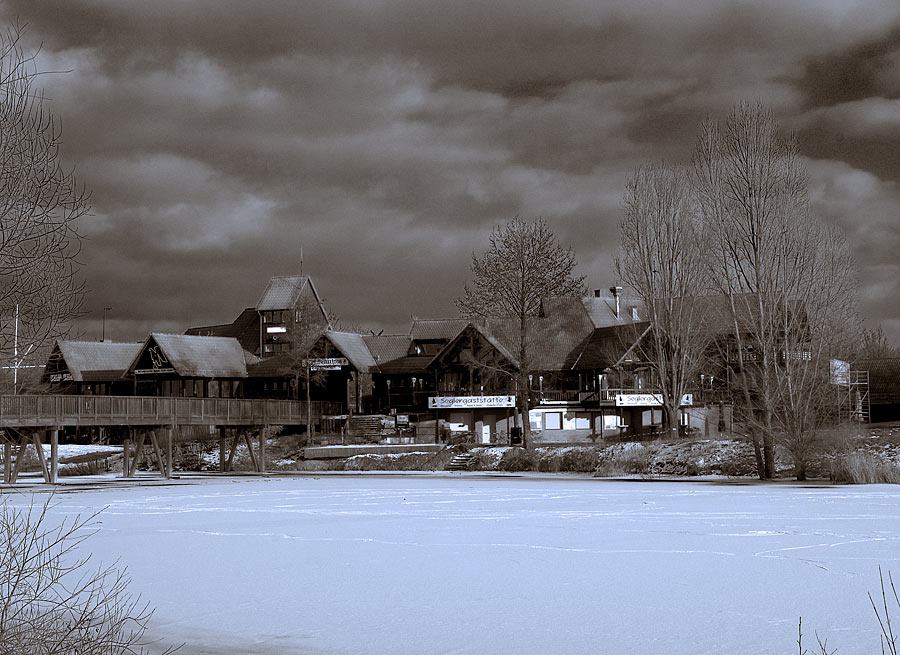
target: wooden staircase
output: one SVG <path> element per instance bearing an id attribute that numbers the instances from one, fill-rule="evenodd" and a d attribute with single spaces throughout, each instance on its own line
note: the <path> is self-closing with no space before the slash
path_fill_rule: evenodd
<path id="1" fill-rule="evenodd" d="M 378 442 L 382 436 L 382 415 L 352 415 L 349 420 L 347 435 L 354 442 L 371 443 Z"/>
<path id="2" fill-rule="evenodd" d="M 469 466 L 475 459 L 475 455 L 468 452 L 464 452 L 454 456 L 446 466 L 445 470 L 452 471 L 463 471 L 468 470 Z"/>

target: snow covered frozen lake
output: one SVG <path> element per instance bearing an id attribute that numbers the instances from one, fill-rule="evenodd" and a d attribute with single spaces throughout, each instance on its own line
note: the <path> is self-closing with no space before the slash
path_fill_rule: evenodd
<path id="1" fill-rule="evenodd" d="M 878 591 L 878 565 L 900 577 L 900 486 L 826 487 L 697 482 L 620 481 L 564 477 L 334 475 L 281 478 L 209 478 L 186 484 L 101 489 L 57 494 L 53 517 L 105 508 L 99 532 L 86 543 L 103 563 L 119 558 L 133 576 L 133 589 L 156 606 L 151 635 L 174 643 L 187 642 L 182 655 L 255 653 L 364 654 L 481 654 L 652 653 L 657 654 L 796 653 L 797 621 L 802 614 L 807 649 L 813 650 L 815 630 L 843 655 L 879 652 L 878 627 L 866 593 Z M 29 494 L 6 496 L 7 503 L 24 505 Z"/>

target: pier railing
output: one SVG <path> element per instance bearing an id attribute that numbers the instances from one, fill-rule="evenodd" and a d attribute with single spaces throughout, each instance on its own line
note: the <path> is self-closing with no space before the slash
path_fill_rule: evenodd
<path id="1" fill-rule="evenodd" d="M 34 395 L 0 395 L 0 427 L 30 427 L 93 425 L 100 426 L 123 425 L 225 425 L 305 424 L 308 419 L 307 404 L 300 401 L 256 399 L 122 396 Z M 310 408 L 313 421 L 332 413 L 331 403 L 312 401 Z"/>

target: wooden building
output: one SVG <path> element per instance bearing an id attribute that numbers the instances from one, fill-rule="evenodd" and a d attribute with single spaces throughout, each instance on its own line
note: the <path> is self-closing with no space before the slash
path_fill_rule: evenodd
<path id="1" fill-rule="evenodd" d="M 134 393 L 133 382 L 124 375 L 142 346 L 142 343 L 121 343 L 106 341 L 97 342 L 83 341 L 56 341 L 45 366 L 41 381 L 50 393 L 72 394 L 117 395 L 130 395 Z"/>
<path id="2" fill-rule="evenodd" d="M 152 333 L 141 346 L 123 374 L 134 381 L 135 395 L 211 398 L 240 398 L 244 396 L 244 385 L 248 376 L 247 363 L 257 361 L 256 357 L 244 350 L 235 338 Z"/>

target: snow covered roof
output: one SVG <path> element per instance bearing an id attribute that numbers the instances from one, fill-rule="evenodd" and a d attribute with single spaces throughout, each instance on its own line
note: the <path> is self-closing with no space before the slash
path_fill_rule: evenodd
<path id="1" fill-rule="evenodd" d="M 243 349 L 237 339 L 230 337 L 219 337 L 152 333 L 141 347 L 139 352 L 129 367 L 129 373 L 151 362 L 154 369 L 161 363 L 160 369 L 171 368 L 180 377 L 233 378 L 247 378 L 247 362 L 255 360 L 254 356 Z"/>
<path id="2" fill-rule="evenodd" d="M 52 351 L 46 368 L 45 377 L 54 372 L 67 371 L 74 382 L 95 382 L 120 380 L 141 348 L 142 343 L 127 343 L 104 341 L 58 341 Z"/>

